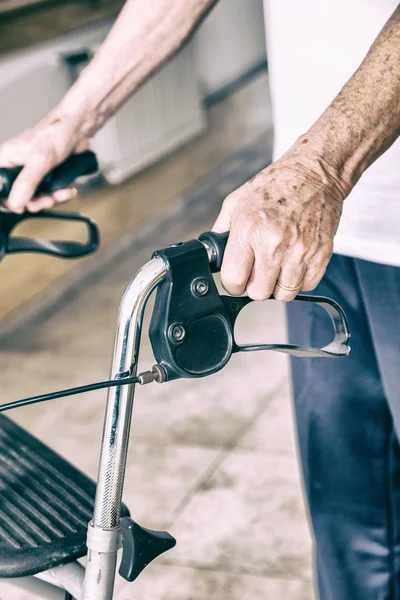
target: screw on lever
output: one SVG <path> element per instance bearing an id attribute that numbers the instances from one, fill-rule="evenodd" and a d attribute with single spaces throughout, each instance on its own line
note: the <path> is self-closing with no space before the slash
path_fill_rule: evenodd
<path id="1" fill-rule="evenodd" d="M 134 581 L 149 563 L 165 552 L 173 548 L 176 544 L 176 540 L 169 533 L 154 531 L 141 527 L 129 517 L 125 517 L 120 520 L 120 524 L 122 536 L 122 546 L 123 550 L 122 559 L 119 570 L 119 575 L 129 582 Z"/>

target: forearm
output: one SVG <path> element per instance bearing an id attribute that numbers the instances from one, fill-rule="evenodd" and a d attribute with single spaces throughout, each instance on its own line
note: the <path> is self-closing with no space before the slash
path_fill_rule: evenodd
<path id="1" fill-rule="evenodd" d="M 209 8 L 217 1 L 214 0 L 128 0 L 110 33 L 91 62 L 54 112 L 50 118 L 70 118 L 77 120 L 84 136 L 90 137 L 114 114 L 124 101 L 168 59 L 180 48 Z"/>
<path id="2" fill-rule="evenodd" d="M 360 67 L 321 117 L 309 131 L 297 141 L 296 147 L 305 149 L 304 144 L 308 144 L 313 154 L 317 155 L 328 180 L 334 180 L 341 190 L 343 197 L 347 195 L 366 169 L 384 152 L 388 149 L 400 134 L 400 6 L 380 33 Z"/>

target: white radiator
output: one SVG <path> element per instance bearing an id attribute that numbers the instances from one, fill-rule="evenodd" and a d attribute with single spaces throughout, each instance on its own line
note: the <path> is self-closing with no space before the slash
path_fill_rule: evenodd
<path id="1" fill-rule="evenodd" d="M 204 130 L 205 120 L 197 78 L 193 48 L 190 44 L 137 92 L 93 139 L 93 148 L 98 154 L 101 169 L 110 183 L 117 183 L 157 160 Z M 61 99 L 70 85 L 70 74 L 63 61 L 63 56 L 92 48 L 100 44 L 109 29 L 109 24 L 89 27 L 76 33 L 68 34 L 35 49 L 30 50 L 0 61 L 0 138 L 0 142 L 5 140 L 35 123 Z"/>
<path id="2" fill-rule="evenodd" d="M 194 61 L 193 45 L 188 45 L 181 53 L 138 91 L 120 110 L 94 138 L 93 147 L 98 155 L 103 172 L 110 183 L 117 183 L 146 167 L 204 130 L 205 126 L 205 119 Z"/>
<path id="3" fill-rule="evenodd" d="M 261 0 L 222 0 L 205 21 L 193 40 L 128 102 L 94 139 L 93 146 L 99 157 L 101 167 L 109 183 L 117 183 L 142 169 L 201 132 L 205 127 L 205 118 L 201 103 L 200 80 L 204 93 L 209 94 L 228 84 L 265 59 L 265 42 Z M 63 63 L 62 56 L 92 49 L 100 44 L 108 32 L 111 22 L 84 28 L 37 47 L 0 60 L 0 142 L 35 123 L 61 99 L 69 87 L 71 74 Z"/>

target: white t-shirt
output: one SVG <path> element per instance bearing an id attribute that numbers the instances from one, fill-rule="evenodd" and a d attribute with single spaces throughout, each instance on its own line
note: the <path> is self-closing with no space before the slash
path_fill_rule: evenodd
<path id="1" fill-rule="evenodd" d="M 279 158 L 319 117 L 359 66 L 382 27 L 398 6 L 398 0 L 264 0 L 271 93 L 275 128 L 275 158 Z M 335 252 L 381 263 L 400 266 L 400 138 L 364 174 L 344 203 L 343 215 L 335 241 Z"/>

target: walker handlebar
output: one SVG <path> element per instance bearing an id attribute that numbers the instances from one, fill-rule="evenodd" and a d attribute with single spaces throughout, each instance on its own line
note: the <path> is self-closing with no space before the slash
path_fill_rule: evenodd
<path id="1" fill-rule="evenodd" d="M 67 187 L 79 177 L 95 173 L 98 169 L 98 165 L 96 155 L 90 150 L 84 152 L 71 155 L 64 161 L 47 174 L 38 187 L 36 191 L 36 196 L 51 194 L 60 189 Z M 0 168 L 0 199 L 4 199 L 9 196 L 13 184 L 23 168 L 22 166 L 7 168 Z"/>

